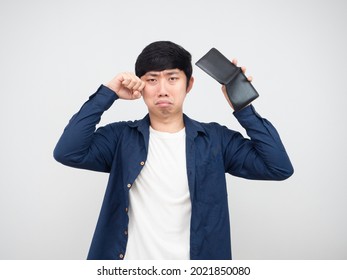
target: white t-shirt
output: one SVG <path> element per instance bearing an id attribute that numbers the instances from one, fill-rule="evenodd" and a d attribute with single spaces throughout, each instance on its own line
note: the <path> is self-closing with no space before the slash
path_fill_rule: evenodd
<path id="1" fill-rule="evenodd" d="M 169 259 L 189 259 L 190 243 L 190 228 L 191 206 L 186 167 L 186 161 L 185 128 L 176 133 L 170 133 L 155 131 L 150 127 L 149 149 L 146 162 L 141 172 L 135 181 L 129 192 L 129 213 L 128 242 L 125 257 L 126 260 L 134 259 L 139 260 L 154 259 L 158 260 Z"/>

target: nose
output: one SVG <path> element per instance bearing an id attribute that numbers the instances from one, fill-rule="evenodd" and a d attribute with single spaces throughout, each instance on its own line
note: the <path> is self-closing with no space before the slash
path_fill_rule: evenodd
<path id="1" fill-rule="evenodd" d="M 158 96 L 161 97 L 167 97 L 168 95 L 167 87 L 165 79 L 160 79 L 158 85 Z"/>

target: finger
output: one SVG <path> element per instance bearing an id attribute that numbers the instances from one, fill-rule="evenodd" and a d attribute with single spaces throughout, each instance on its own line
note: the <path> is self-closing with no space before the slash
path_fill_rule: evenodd
<path id="1" fill-rule="evenodd" d="M 249 82 L 252 82 L 253 81 L 253 77 L 251 76 L 250 76 L 247 78 Z"/>
<path id="2" fill-rule="evenodd" d="M 133 80 L 137 82 L 135 83 L 139 83 L 143 81 L 137 76 L 133 73 L 129 73 L 129 74 L 132 79 Z"/>
<path id="3" fill-rule="evenodd" d="M 137 84 L 139 80 L 139 78 L 133 74 L 131 73 L 124 73 L 124 82 L 123 80 L 122 85 L 129 89 L 133 89 Z"/>
<path id="4" fill-rule="evenodd" d="M 131 78 L 127 86 L 126 87 L 130 89 L 134 90 L 135 85 L 136 87 L 137 81 L 132 78 L 132 80 Z"/>
<path id="5" fill-rule="evenodd" d="M 142 96 L 140 91 L 136 90 L 137 91 L 133 91 L 132 97 L 134 98 L 132 99 L 138 99 Z"/>
<path id="6" fill-rule="evenodd" d="M 143 88 L 145 83 L 141 80 L 139 80 L 141 79 L 137 80 L 135 85 L 134 85 L 132 89 L 135 90 L 142 91 Z"/>
<path id="7" fill-rule="evenodd" d="M 246 71 L 246 67 L 244 66 L 242 66 L 241 69 L 244 74 Z"/>
<path id="8" fill-rule="evenodd" d="M 232 61 L 232 62 L 236 67 L 238 63 L 238 61 L 235 57 Z"/>
<path id="9" fill-rule="evenodd" d="M 146 83 L 140 79 L 136 85 L 137 86 L 134 86 L 133 90 L 135 90 L 139 92 L 141 96 L 143 94 L 142 92 L 146 85 Z"/>
<path id="10" fill-rule="evenodd" d="M 122 76 L 122 85 L 126 87 L 128 86 L 131 81 L 131 78 L 129 74 L 127 73 L 123 73 Z"/>

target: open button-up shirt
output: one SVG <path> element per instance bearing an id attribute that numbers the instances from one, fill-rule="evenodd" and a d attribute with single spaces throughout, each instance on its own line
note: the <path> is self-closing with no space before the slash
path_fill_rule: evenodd
<path id="1" fill-rule="evenodd" d="M 184 115 L 184 121 L 186 132 L 186 161 L 188 182 L 192 206 L 190 236 L 190 259 L 231 259 L 230 225 L 225 173 L 249 179 L 272 180 L 284 180 L 293 174 L 293 168 L 284 147 L 276 130 L 270 122 L 260 117 L 252 105 L 233 113 L 241 125 L 245 128 L 249 138 L 245 138 L 238 132 L 229 129 L 216 123 L 202 123 L 195 121 Z M 102 115 L 118 98 L 114 92 L 101 84 L 99 88 L 70 120 L 54 150 L 54 156 L 56 160 L 66 165 L 74 167 L 109 173 L 109 179 L 102 207 L 87 259 L 123 259 L 126 252 L 129 198 L 129 190 L 145 164 L 148 150 L 150 120 L 148 115 L 139 121 L 117 122 L 95 129 Z"/>

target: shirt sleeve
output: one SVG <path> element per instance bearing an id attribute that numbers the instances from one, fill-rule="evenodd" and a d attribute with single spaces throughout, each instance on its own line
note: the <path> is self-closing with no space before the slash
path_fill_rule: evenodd
<path id="1" fill-rule="evenodd" d="M 225 130 L 223 136 L 223 140 L 225 148 L 225 164 L 226 172 L 236 176 L 249 179 L 268 180 L 282 180 L 286 179 L 292 175 L 294 170 L 284 146 L 276 129 L 269 121 L 261 117 L 256 111 L 252 104 L 237 112 L 234 112 L 234 115 L 245 130 L 250 139 L 243 137 L 240 133 L 236 133 L 229 130 Z"/>
<path id="2" fill-rule="evenodd" d="M 105 86 L 101 85 L 95 93 L 90 96 L 88 101 L 84 103 L 80 110 L 71 118 L 56 146 L 53 154 L 55 159 L 65 165 L 78 168 L 88 169 L 96 171 L 109 172 L 113 157 L 115 146 L 116 136 L 113 127 L 109 125 L 96 130 L 96 126 L 100 121 L 102 114 L 111 107 L 113 103 L 118 97 L 112 90 Z"/>

